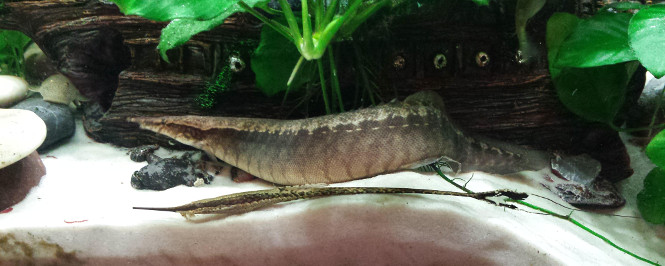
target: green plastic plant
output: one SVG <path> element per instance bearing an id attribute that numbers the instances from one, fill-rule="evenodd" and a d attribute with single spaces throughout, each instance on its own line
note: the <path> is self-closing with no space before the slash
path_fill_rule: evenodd
<path id="1" fill-rule="evenodd" d="M 22 77 L 24 76 L 24 66 L 23 57 L 26 45 L 30 42 L 30 38 L 18 31 L 0 30 L 0 74 L 5 75 L 12 75 Z"/>
<path id="2" fill-rule="evenodd" d="M 330 64 L 330 83 L 339 101 L 338 107 L 343 111 L 339 83 L 336 79 L 336 70 L 333 52 L 329 47 L 330 43 L 336 40 L 350 37 L 356 28 L 382 7 L 390 3 L 390 0 L 381 0 L 371 1 L 353 0 L 344 5 L 338 0 L 329 1 L 301 0 L 302 10 L 299 21 L 286 0 L 279 0 L 281 12 L 268 8 L 268 0 L 249 0 L 245 1 L 229 0 L 174 0 L 152 1 L 136 1 L 114 0 L 123 13 L 138 15 L 151 19 L 161 21 L 171 20 L 170 24 L 163 30 L 161 39 L 158 47 L 164 59 L 167 60 L 166 51 L 184 43 L 195 34 L 218 26 L 231 14 L 242 11 L 252 14 L 294 45 L 300 54 L 300 58 L 296 63 L 286 84 L 286 88 L 290 87 L 304 61 L 316 60 L 321 80 L 322 93 L 327 112 L 331 113 L 324 80 L 324 67 L 321 58 L 327 53 Z M 253 8 L 261 8 L 268 13 L 281 14 L 286 21 L 286 25 L 267 17 Z M 259 80 L 263 80 L 269 71 L 264 70 L 256 73 Z M 267 87 L 267 94 L 273 94 L 275 90 Z M 265 88 L 269 85 L 258 82 L 259 86 Z"/>
<path id="3" fill-rule="evenodd" d="M 665 76 L 665 21 L 665 5 L 660 4 L 649 6 L 634 2 L 619 2 L 605 7 L 592 17 L 581 19 L 571 14 L 557 13 L 549 19 L 547 27 L 547 39 L 549 68 L 560 100 L 569 109 L 576 114 L 591 121 L 604 123 L 619 131 L 625 130 L 614 124 L 617 116 L 624 104 L 628 83 L 639 65 L 642 65 L 657 78 Z M 651 171 L 646 178 L 644 189 L 638 194 L 638 207 L 645 220 L 654 223 L 665 223 L 665 171 L 661 170 L 665 165 L 665 133 L 660 132 L 647 147 L 646 152 L 649 157 L 658 167 Z"/>
<path id="4" fill-rule="evenodd" d="M 506 199 L 507 202 L 512 202 L 530 208 L 534 210 L 569 222 L 582 229 L 603 241 L 616 249 L 637 259 L 652 265 L 660 265 L 660 264 L 638 255 L 616 244 L 606 237 L 581 223 L 572 217 L 572 213 L 565 215 L 550 210 L 530 203 L 525 200 L 516 200 Z M 465 187 L 467 186 L 456 183 L 453 179 L 448 178 L 440 169 L 440 165 L 436 163 L 428 166 L 429 169 L 433 169 L 440 177 L 457 188 L 467 193 L 476 193 Z"/>
<path id="5" fill-rule="evenodd" d="M 640 63 L 657 78 L 665 76 L 665 58 L 661 54 L 665 46 L 665 23 L 660 22 L 665 18 L 665 5 L 646 6 L 631 2 L 623 2 L 606 7 L 590 18 L 580 19 L 571 14 L 563 13 L 554 14 L 548 21 L 547 30 L 547 39 L 549 68 L 560 99 L 569 109 L 578 115 L 589 120 L 605 123 L 615 128 L 614 120 L 625 99 L 626 87 L 636 68 Z"/>
<path id="6" fill-rule="evenodd" d="M 407 0 L 376 0 L 372 1 L 354 0 L 345 1 L 335 0 L 301 0 L 302 10 L 299 17 L 284 0 L 279 0 L 281 11 L 270 9 L 267 0 L 113 0 L 125 14 L 138 15 L 155 21 L 171 21 L 163 30 L 158 48 L 163 58 L 168 61 L 166 51 L 185 43 L 195 34 L 212 29 L 223 23 L 226 18 L 237 12 L 247 12 L 257 17 L 268 26 L 262 29 L 261 42 L 252 57 L 252 68 L 257 78 L 257 84 L 268 96 L 286 90 L 290 87 L 305 84 L 314 75 L 313 70 L 318 69 L 326 109 L 330 112 L 326 90 L 323 58 L 327 55 L 332 86 L 342 107 L 336 75 L 333 51 L 329 46 L 336 41 L 350 38 L 355 29 L 383 6 L 396 5 Z M 573 97 L 564 101 L 567 106 L 583 117 L 611 124 L 617 112 L 617 102 L 623 102 L 621 90 L 625 90 L 625 83 L 634 71 L 635 60 L 640 60 L 651 72 L 664 74 L 657 61 L 647 63 L 650 51 L 636 51 L 644 48 L 638 41 L 649 39 L 651 26 L 635 26 L 633 36 L 638 42 L 631 44 L 625 36 L 628 31 L 621 28 L 632 23 L 625 24 L 626 15 L 591 18 L 584 22 L 571 14 L 557 14 L 548 22 L 548 54 L 550 70 L 561 95 L 572 88 L 569 80 L 582 76 L 592 68 L 602 77 L 615 78 L 619 85 L 613 88 L 615 81 L 609 82 L 609 90 L 620 90 L 611 93 L 609 98 L 603 98 L 607 92 L 600 89 L 602 80 L 593 81 L 586 85 L 591 91 L 588 95 L 597 94 L 601 102 L 587 109 Z M 531 48 L 525 30 L 526 23 L 546 2 L 541 0 L 519 0 L 515 20 L 520 49 L 528 55 Z M 571 222 L 622 251 L 648 263 L 656 264 L 623 249 L 567 215 L 558 214 L 523 201 L 517 203 Z M 589 24 L 601 38 L 575 44 L 575 38 L 568 38 L 575 32 L 581 31 L 576 36 L 581 39 L 586 35 L 584 27 L 579 25 Z M 652 10 L 638 16 L 629 15 L 637 25 L 643 20 L 648 24 L 660 11 Z M 574 61 L 579 55 L 566 55 L 575 52 L 578 44 L 589 45 L 594 52 L 588 55 L 582 52 L 581 61 Z M 616 50 L 623 51 L 628 48 L 633 50 L 619 59 L 606 58 L 608 53 Z M 608 42 L 608 47 L 591 47 L 598 42 L 608 41 L 614 38 L 622 38 L 620 42 Z M 615 5 L 618 10 L 643 9 L 642 5 L 633 6 Z M 490 0 L 470 0 L 480 5 L 488 5 Z M 600 27 L 605 23 L 615 26 L 604 32 Z M 270 18 L 255 9 L 259 9 L 278 18 Z M 557 62 L 560 55 L 568 59 Z M 438 170 L 439 174 L 455 185 L 452 180 L 448 179 Z M 608 14 L 620 14 L 607 9 Z M 292 69 L 284 68 L 284 65 L 293 65 Z M 467 193 L 471 191 L 455 184 Z M 662 30 L 659 25 L 654 25 L 657 29 Z M 220 80 L 227 80 L 224 75 Z M 657 45 L 665 45 L 662 41 Z"/>
<path id="7" fill-rule="evenodd" d="M 167 61 L 166 51 L 183 44 L 196 34 L 205 31 L 210 30 L 223 23 L 226 18 L 237 12 L 248 12 L 264 22 L 274 33 L 267 32 L 265 26 L 262 35 L 262 42 L 257 50 L 257 55 L 252 58 L 252 68 L 257 78 L 257 86 L 269 96 L 281 91 L 288 91 L 291 87 L 301 85 L 311 78 L 310 68 L 305 61 L 314 61 L 318 71 L 323 100 L 327 113 L 333 112 L 328 96 L 326 78 L 327 76 L 333 92 L 332 97 L 337 100 L 338 111 L 344 111 L 335 62 L 334 52 L 329 45 L 333 42 L 350 38 L 357 28 L 380 9 L 389 5 L 397 5 L 407 0 L 350 0 L 346 1 L 336 0 L 301 0 L 301 13 L 294 12 L 286 0 L 278 0 L 281 10 L 275 10 L 268 7 L 269 0 L 113 0 L 124 14 L 141 16 L 153 20 L 171 22 L 163 29 L 158 48 L 163 58 Z M 278 51 L 268 52 L 273 48 L 272 44 L 276 43 L 275 35 L 281 36 L 295 47 L 300 56 L 295 62 L 286 83 L 275 85 L 274 81 L 284 79 L 283 76 L 275 76 L 274 60 L 285 56 Z M 487 5 L 490 0 L 470 0 L 481 5 Z M 327 55 L 328 67 L 328 76 L 325 72 L 326 68 L 322 59 Z M 265 13 L 283 18 L 283 20 L 266 17 Z M 298 74 L 301 68 L 307 68 L 304 74 Z M 284 69 L 283 65 L 277 69 Z M 260 8 L 264 13 L 258 11 Z"/>

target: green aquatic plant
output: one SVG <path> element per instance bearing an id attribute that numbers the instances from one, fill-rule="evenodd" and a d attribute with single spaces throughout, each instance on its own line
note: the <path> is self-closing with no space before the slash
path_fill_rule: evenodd
<path id="1" fill-rule="evenodd" d="M 4 30 L 0 30 L 0 74 L 5 75 L 12 75 L 22 77 L 24 76 L 24 62 L 23 57 L 26 47 L 30 41 L 30 38 L 18 31 Z"/>
<path id="2" fill-rule="evenodd" d="M 560 100 L 569 110 L 587 120 L 604 123 L 618 131 L 628 131 L 636 129 L 625 129 L 615 124 L 619 111 L 624 106 L 627 89 L 631 78 L 640 64 L 657 78 L 665 77 L 665 57 L 662 53 L 665 49 L 665 5 L 644 5 L 634 2 L 619 2 L 605 7 L 592 17 L 581 19 L 571 14 L 563 13 L 554 14 L 549 20 L 547 26 L 547 39 L 549 68 Z M 661 132 L 651 141 L 646 150 L 647 155 L 658 167 L 652 170 L 645 179 L 644 189 L 638 194 L 638 208 L 646 221 L 661 224 L 665 223 L 665 171 L 660 169 L 665 166 L 665 133 Z M 655 127 L 652 122 L 650 129 Z"/>
<path id="3" fill-rule="evenodd" d="M 286 90 L 291 85 L 304 60 L 316 60 L 320 77 L 324 77 L 324 68 L 321 59 L 325 54 L 329 56 L 331 85 L 336 96 L 340 101 L 339 108 L 343 111 L 339 84 L 336 79 L 333 50 L 329 48 L 329 44 L 336 40 L 349 37 L 353 31 L 379 9 L 391 2 L 387 0 L 368 1 L 352 0 L 343 5 L 341 1 L 335 0 L 330 2 L 302 0 L 301 24 L 299 24 L 295 14 L 286 0 L 279 0 L 281 11 L 274 10 L 268 7 L 268 0 L 188 0 L 136 1 L 114 0 L 123 13 L 137 15 L 160 21 L 172 21 L 163 31 L 159 46 L 162 57 L 167 60 L 166 51 L 184 43 L 195 34 L 205 30 L 209 30 L 223 23 L 226 18 L 236 12 L 247 12 L 255 16 L 277 33 L 289 40 L 298 50 L 300 57 L 296 63 L 287 82 Z M 270 14 L 279 14 L 287 21 L 286 25 L 268 17 L 253 8 L 259 8 Z M 321 79 L 321 85 L 327 112 L 331 112 L 327 98 L 325 82 Z M 263 82 L 259 82 L 259 87 L 263 89 L 269 94 L 273 94 L 275 90 L 267 86 L 262 86 Z M 260 80 L 271 73 L 266 71 L 256 73 Z"/>
<path id="4" fill-rule="evenodd" d="M 640 256 L 616 244 L 606 237 L 581 223 L 572 217 L 572 212 L 569 214 L 561 214 L 539 206 L 530 203 L 523 199 L 505 199 L 505 201 L 521 205 L 534 210 L 569 222 L 600 239 L 614 248 L 637 259 L 652 265 L 660 265 L 660 264 Z M 445 175 L 440 169 L 441 165 L 435 163 L 428 166 L 428 169 L 432 169 L 443 179 L 457 188 L 469 194 L 476 194 L 476 193 L 467 188 L 466 185 L 460 185 Z"/>
<path id="5" fill-rule="evenodd" d="M 662 131 L 656 135 L 648 145 L 645 152 L 652 162 L 657 165 L 657 166 L 648 173 L 644 180 L 643 190 L 637 195 L 638 203 L 638 208 L 645 220 L 655 224 L 665 224 L 665 139 L 665 131 Z"/>
<path id="6" fill-rule="evenodd" d="M 270 30 L 264 27 L 261 42 L 252 61 L 253 69 L 257 78 L 257 85 L 265 94 L 270 95 L 284 91 L 288 92 L 289 88 L 302 85 L 311 79 L 311 69 L 315 68 L 319 73 L 319 79 L 325 108 L 328 113 L 333 112 L 327 90 L 327 79 L 332 91 L 331 95 L 340 111 L 345 111 L 337 75 L 334 52 L 329 45 L 335 41 L 351 39 L 355 30 L 375 13 L 384 7 L 398 5 L 407 0 L 351 0 L 347 1 L 333 0 L 301 0 L 301 12 L 294 11 L 286 0 L 278 0 L 281 10 L 275 10 L 268 6 L 269 0 L 164 0 L 160 1 L 136 0 L 113 0 L 124 14 L 138 15 L 153 20 L 171 22 L 163 29 L 158 48 L 163 58 L 167 61 L 166 51 L 183 44 L 199 32 L 210 30 L 223 23 L 226 18 L 237 12 L 248 12 L 263 22 Z M 295 48 L 299 55 L 298 60 L 282 60 L 292 51 L 276 49 L 285 40 Z M 284 71 L 276 71 L 273 66 L 276 62 L 281 64 L 278 69 L 284 69 L 284 63 L 292 64 L 292 69 L 285 82 Z M 481 5 L 487 5 L 490 0 L 469 0 Z M 323 60 L 324 56 L 327 57 L 327 72 Z M 316 61 L 315 65 L 306 64 L 305 61 Z M 301 68 L 305 68 L 304 74 L 299 74 Z M 279 85 L 275 85 L 274 81 L 280 81 Z M 266 14 L 280 19 L 270 18 Z"/>
<path id="7" fill-rule="evenodd" d="M 616 129 L 620 128 L 613 123 L 625 100 L 627 85 L 640 63 L 657 78 L 665 76 L 665 58 L 661 54 L 665 46 L 665 23 L 660 22 L 665 18 L 665 5 L 656 5 L 648 6 L 632 2 L 620 2 L 605 7 L 592 17 L 581 19 L 571 14 L 563 13 L 556 13 L 549 19 L 547 27 L 547 38 L 549 69 L 560 99 L 564 105 L 576 114 L 588 120 L 607 124 Z"/>

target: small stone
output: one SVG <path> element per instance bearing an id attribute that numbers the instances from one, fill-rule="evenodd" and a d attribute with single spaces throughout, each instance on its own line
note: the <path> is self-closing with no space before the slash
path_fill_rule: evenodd
<path id="1" fill-rule="evenodd" d="M 0 109 L 0 169 L 10 165 L 24 158 L 37 149 L 44 140 L 46 136 L 46 127 L 43 121 L 36 115 L 32 112 L 22 110 L 4 109 Z"/>
<path id="2" fill-rule="evenodd" d="M 0 108 L 8 107 L 19 101 L 24 99 L 27 95 L 28 89 L 28 84 L 23 78 L 7 75 L 0 75 Z"/>
<path id="3" fill-rule="evenodd" d="M 156 145 L 145 145 L 130 149 L 129 153 L 131 159 L 137 162 L 147 160 L 148 165 L 135 172 L 131 178 L 131 184 L 135 189 L 164 190 L 180 185 L 193 186 L 201 186 L 209 183 L 214 178 L 201 168 L 202 164 L 194 162 L 200 160 L 201 153 L 185 153 L 180 156 L 162 159 L 153 152 L 160 147 Z"/>
<path id="4" fill-rule="evenodd" d="M 127 154 L 130 155 L 130 159 L 135 162 L 142 162 L 148 160 L 148 155 L 153 154 L 155 150 L 159 149 L 159 146 L 155 144 L 152 145 L 144 145 L 133 148 L 128 151 Z"/>
<path id="5" fill-rule="evenodd" d="M 62 140 L 69 138 L 74 135 L 75 126 L 74 117 L 70 108 L 66 105 L 46 102 L 39 98 L 30 98 L 12 107 L 12 109 L 20 109 L 32 111 L 43 120 L 47 128 L 47 134 L 46 138 L 42 144 L 38 149 L 40 151 Z"/>
<path id="6" fill-rule="evenodd" d="M 18 203 L 26 196 L 30 189 L 38 184 L 45 172 L 44 166 L 35 150 L 43 141 L 46 136 L 46 128 L 43 121 L 36 115 L 32 112 L 24 110 L 0 109 L 0 144 L 0 210 L 3 210 Z"/>
<path id="7" fill-rule="evenodd" d="M 0 169 L 0 210 L 4 210 L 18 203 L 26 197 L 26 196 L 33 187 L 38 185 L 41 179 L 46 173 L 45 168 L 37 152 L 32 152 L 30 155 L 4 168 Z"/>

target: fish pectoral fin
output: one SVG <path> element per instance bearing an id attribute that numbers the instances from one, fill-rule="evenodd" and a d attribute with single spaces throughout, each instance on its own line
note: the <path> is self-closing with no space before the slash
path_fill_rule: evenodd
<path id="1" fill-rule="evenodd" d="M 446 156 L 441 156 L 443 157 L 430 158 L 414 163 L 405 166 L 406 169 L 416 169 L 420 171 L 429 172 L 433 172 L 437 169 L 432 168 L 434 167 L 440 169 L 443 167 L 448 168 L 456 174 L 456 175 L 460 173 L 462 168 L 462 164 L 455 160 Z"/>

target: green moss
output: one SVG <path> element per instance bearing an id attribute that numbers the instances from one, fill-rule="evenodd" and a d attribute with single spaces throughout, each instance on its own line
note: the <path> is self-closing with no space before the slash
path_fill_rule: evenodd
<path id="1" fill-rule="evenodd" d="M 224 92 L 228 91 L 230 87 L 230 83 L 232 79 L 232 72 L 229 66 L 225 65 L 217 76 L 215 80 L 206 84 L 201 94 L 195 100 L 199 108 L 207 110 L 213 109 L 218 104 L 220 95 Z"/>

